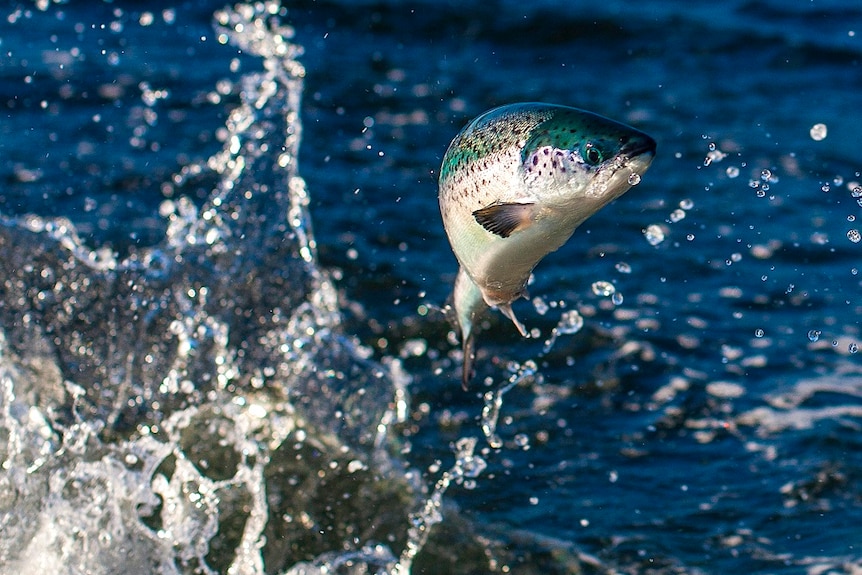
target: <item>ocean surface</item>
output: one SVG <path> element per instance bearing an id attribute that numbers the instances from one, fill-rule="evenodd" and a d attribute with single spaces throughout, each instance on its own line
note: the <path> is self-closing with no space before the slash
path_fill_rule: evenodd
<path id="1" fill-rule="evenodd" d="M 0 573 L 5 574 L 557 574 L 857 574 L 862 572 L 862 153 L 862 6 L 849 0 L 673 2 L 303 0 L 226 5 L 196 0 L 160 3 L 38 0 L 0 6 Z M 460 389 L 461 350 L 445 309 L 457 268 L 439 218 L 436 182 L 446 145 L 471 118 L 496 105 L 536 100 L 584 108 L 633 125 L 658 141 L 657 159 L 638 185 L 583 224 L 568 243 L 537 266 L 527 299 L 514 304 L 532 337 L 523 340 L 508 320 L 493 312 L 478 337 L 477 374 L 470 391 Z"/>

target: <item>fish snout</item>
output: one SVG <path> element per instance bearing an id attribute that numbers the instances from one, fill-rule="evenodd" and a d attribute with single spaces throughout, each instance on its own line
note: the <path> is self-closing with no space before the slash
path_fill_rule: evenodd
<path id="1" fill-rule="evenodd" d="M 657 144 L 654 139 L 646 134 L 638 132 L 635 136 L 630 137 L 628 141 L 622 147 L 621 152 L 626 159 L 632 159 L 647 154 L 652 157 L 655 156 Z"/>

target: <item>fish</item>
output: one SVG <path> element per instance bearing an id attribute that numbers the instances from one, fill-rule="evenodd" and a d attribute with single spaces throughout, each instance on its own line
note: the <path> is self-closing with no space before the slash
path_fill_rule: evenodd
<path id="1" fill-rule="evenodd" d="M 489 308 L 497 308 L 525 338 L 528 333 L 511 308 L 514 301 L 527 296 L 526 286 L 535 267 L 545 256 L 561 247 L 585 220 L 637 184 L 655 156 L 656 142 L 650 136 L 632 127 L 591 112 L 562 105 L 532 102 L 505 105 L 490 110 L 473 119 L 455 136 L 444 155 L 438 179 L 438 201 L 445 231 L 459 266 L 452 297 L 455 321 L 458 325 L 463 352 L 462 387 L 468 390 L 475 358 L 475 336 L 477 321 Z"/>

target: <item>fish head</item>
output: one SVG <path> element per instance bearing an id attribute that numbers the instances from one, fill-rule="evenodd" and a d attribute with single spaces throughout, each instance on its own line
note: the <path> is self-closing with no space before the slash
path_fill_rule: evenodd
<path id="1" fill-rule="evenodd" d="M 638 183 L 655 156 L 656 142 L 648 135 L 634 128 L 593 113 L 573 108 L 557 106 L 549 117 L 535 126 L 524 143 L 521 155 L 524 184 L 529 195 L 539 199 L 548 211 L 577 225 Z"/>

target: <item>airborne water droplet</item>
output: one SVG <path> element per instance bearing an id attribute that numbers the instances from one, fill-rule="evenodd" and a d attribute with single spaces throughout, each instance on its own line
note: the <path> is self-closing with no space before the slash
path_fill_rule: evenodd
<path id="1" fill-rule="evenodd" d="M 605 281 L 597 281 L 592 284 L 592 290 L 595 295 L 605 297 L 610 296 L 614 294 L 616 290 L 613 284 L 609 282 Z"/>
<path id="2" fill-rule="evenodd" d="M 564 334 L 574 334 L 581 330 L 584 324 L 583 318 L 577 310 L 571 310 L 562 314 L 556 329 L 557 333 Z"/>
<path id="3" fill-rule="evenodd" d="M 646 228 L 643 232 L 646 239 L 650 245 L 656 246 L 663 242 L 665 238 L 664 232 L 661 226 L 657 224 L 652 224 Z"/>
<path id="4" fill-rule="evenodd" d="M 637 173 L 633 173 L 629 175 L 628 180 L 629 185 L 634 186 L 639 184 L 641 180 L 641 176 Z"/>
<path id="5" fill-rule="evenodd" d="M 855 229 L 850 229 L 847 233 L 847 237 L 851 242 L 856 243 L 860 242 L 862 239 L 862 235 L 859 230 L 854 228 Z"/>
<path id="6" fill-rule="evenodd" d="M 828 130 L 826 125 L 822 123 L 819 123 L 812 126 L 810 130 L 810 136 L 813 140 L 817 141 L 821 141 L 827 137 Z"/>
<path id="7" fill-rule="evenodd" d="M 670 214 L 669 218 L 672 223 L 676 223 L 680 221 L 685 218 L 686 212 L 682 209 L 676 209 Z"/>
<path id="8" fill-rule="evenodd" d="M 570 335 L 579 332 L 583 327 L 584 323 L 584 319 L 577 310 L 569 310 L 562 314 L 556 327 L 552 330 L 551 337 L 546 341 L 543 349 L 543 353 L 547 353 L 551 350 L 559 335 Z"/>
<path id="9" fill-rule="evenodd" d="M 812 342 L 817 342 L 821 334 L 821 330 L 812 329 L 807 333 L 808 339 Z"/>
<path id="10" fill-rule="evenodd" d="M 536 311 L 540 315 L 545 315 L 549 308 L 548 304 L 541 298 L 537 296 L 537 297 L 533 298 L 532 302 Z"/>
<path id="11" fill-rule="evenodd" d="M 631 266 L 625 262 L 619 262 L 615 265 L 615 269 L 620 273 L 625 274 L 631 274 L 632 270 Z"/>

